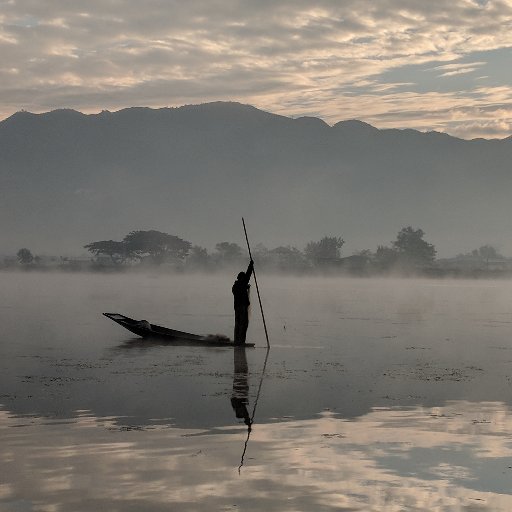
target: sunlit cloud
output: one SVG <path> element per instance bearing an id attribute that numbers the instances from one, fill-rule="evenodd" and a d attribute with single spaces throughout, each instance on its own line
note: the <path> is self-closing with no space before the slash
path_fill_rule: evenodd
<path id="1" fill-rule="evenodd" d="M 438 75 L 441 77 L 446 77 L 464 74 L 473 72 L 477 70 L 482 66 L 486 64 L 485 62 L 476 62 L 472 63 L 460 63 L 437 66 L 433 69 L 436 71 L 442 71 L 442 74 Z"/>
<path id="2" fill-rule="evenodd" d="M 431 105 L 432 111 L 438 113 L 464 105 L 469 108 L 475 106 L 475 99 L 492 104 L 492 99 L 476 89 L 474 73 L 482 69 L 494 87 L 512 88 L 512 71 L 492 73 L 493 52 L 512 48 L 512 3 L 504 0 L 443 2 L 350 0 L 342 3 L 333 0 L 262 2 L 235 1 L 172 3 L 155 0 L 147 2 L 142 10 L 139 3 L 126 0 L 120 4 L 93 0 L 86 4 L 52 0 L 43 4 L 30 0 L 5 3 L 0 20 L 0 49 L 2 56 L 0 75 L 0 116 L 5 117 L 22 108 L 37 112 L 66 106 L 93 113 L 106 108 L 113 110 L 135 104 L 157 107 L 226 99 L 244 102 L 290 116 L 328 114 L 325 121 L 334 122 L 347 118 L 345 106 L 349 101 L 356 118 L 382 120 L 378 127 L 409 127 L 455 131 L 456 126 L 448 121 L 432 124 L 414 108 L 404 126 L 400 115 L 379 118 L 381 113 L 403 112 L 411 94 L 424 105 L 434 93 L 442 96 L 444 103 Z M 390 80 L 387 75 L 413 65 L 424 66 L 434 71 L 444 81 L 435 83 L 419 70 L 408 80 Z M 65 73 L 80 78 L 73 81 L 74 89 L 54 88 Z M 479 119 L 472 118 L 469 113 L 461 122 L 474 127 L 477 136 Z M 3 69 L 20 69 L 15 82 Z M 471 56 L 486 51 L 486 61 Z M 345 91 L 355 84 L 361 89 L 355 93 Z M 455 93 L 453 80 L 458 80 Z"/>

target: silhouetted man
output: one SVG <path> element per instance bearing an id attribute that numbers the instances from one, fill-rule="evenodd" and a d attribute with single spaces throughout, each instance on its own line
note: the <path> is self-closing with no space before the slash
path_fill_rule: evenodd
<path id="1" fill-rule="evenodd" d="M 240 272 L 237 277 L 237 279 L 234 283 L 232 289 L 234 300 L 235 319 L 234 340 L 234 345 L 241 345 L 245 344 L 247 331 L 249 320 L 249 304 L 250 306 L 249 293 L 250 287 L 249 283 L 253 270 L 254 263 L 252 258 L 246 272 Z"/>

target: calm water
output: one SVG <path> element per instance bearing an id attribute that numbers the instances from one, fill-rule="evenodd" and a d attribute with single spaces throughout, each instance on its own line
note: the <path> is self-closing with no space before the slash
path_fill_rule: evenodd
<path id="1" fill-rule="evenodd" d="M 512 510 L 512 282 L 367 279 L 306 279 L 259 277 L 272 347 L 268 355 L 255 297 L 248 338 L 258 346 L 241 352 L 225 348 L 179 347 L 141 341 L 100 314 L 113 311 L 193 333 L 233 333 L 231 277 L 6 274 L 0 274 L 0 511 L 261 510 L 271 511 L 352 510 Z M 246 421 L 254 415 L 249 441 Z"/>

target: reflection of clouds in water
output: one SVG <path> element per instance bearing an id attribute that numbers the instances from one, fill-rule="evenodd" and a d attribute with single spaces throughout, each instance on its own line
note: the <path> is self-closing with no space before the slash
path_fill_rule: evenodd
<path id="1" fill-rule="evenodd" d="M 450 465 L 445 463 L 442 463 L 430 469 L 431 473 L 441 478 L 456 479 L 476 479 L 471 474 L 470 469 L 460 466 Z"/>
<path id="2" fill-rule="evenodd" d="M 455 510 L 476 505 L 492 511 L 512 509 L 512 471 L 508 467 L 512 452 L 512 414 L 503 403 L 450 402 L 445 407 L 400 409 L 376 409 L 356 421 L 346 421 L 328 412 L 312 420 L 256 425 L 251 438 L 250 456 L 239 477 L 237 467 L 245 435 L 245 430 L 219 429 L 194 436 L 201 431 L 158 427 L 142 431 L 118 431 L 114 419 L 90 417 L 83 413 L 75 423 L 64 425 L 32 418 L 30 427 L 9 428 L 21 423 L 6 412 L 0 412 L 0 426 L 3 448 L 0 456 L 5 482 L 0 488 L 0 499 L 9 505 L 21 500 L 34 503 L 46 510 L 59 504 L 62 509 L 88 510 L 93 502 L 105 509 L 120 507 L 124 510 L 167 510 L 170 505 L 179 505 L 180 510 L 216 510 L 236 504 L 244 510 L 338 510 L 343 507 L 365 510 Z"/>

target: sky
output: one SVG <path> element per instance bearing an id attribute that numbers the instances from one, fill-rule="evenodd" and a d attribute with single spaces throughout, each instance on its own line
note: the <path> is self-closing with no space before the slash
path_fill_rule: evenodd
<path id="1" fill-rule="evenodd" d="M 293 117 L 316 116 L 331 124 L 346 119 L 359 119 L 380 128 L 412 128 L 424 131 L 437 130 L 463 138 L 502 138 L 512 135 L 512 0 L 187 0 L 87 0 L 0 0 L 0 120 L 20 110 L 43 112 L 59 108 L 72 108 L 89 113 L 135 106 L 167 107 L 221 100 L 247 103 L 271 112 Z"/>

